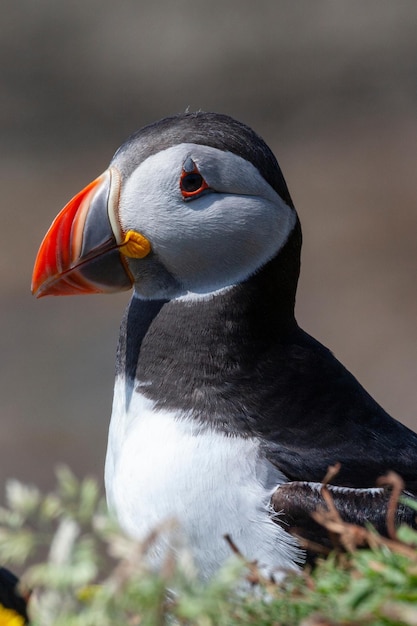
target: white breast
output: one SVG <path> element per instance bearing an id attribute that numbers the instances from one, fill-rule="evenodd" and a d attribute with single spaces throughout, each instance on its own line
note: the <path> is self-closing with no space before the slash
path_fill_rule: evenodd
<path id="1" fill-rule="evenodd" d="M 124 381 L 120 378 L 116 384 L 106 463 L 106 487 L 109 506 L 114 510 L 123 529 L 134 538 L 143 539 L 153 530 L 165 522 L 176 520 L 176 530 L 167 526 L 161 533 L 151 553 L 152 564 L 158 566 L 169 548 L 183 555 L 189 551 L 198 570 L 203 578 L 209 578 L 232 553 L 223 535 L 229 534 L 244 556 L 250 560 L 256 560 L 268 574 L 279 569 L 295 568 L 302 555 L 294 539 L 270 519 L 270 496 L 276 485 L 285 481 L 285 477 L 261 456 L 258 440 L 227 436 L 212 430 L 204 430 L 192 419 L 166 412 L 154 411 L 150 401 L 135 391 L 126 412 Z"/>

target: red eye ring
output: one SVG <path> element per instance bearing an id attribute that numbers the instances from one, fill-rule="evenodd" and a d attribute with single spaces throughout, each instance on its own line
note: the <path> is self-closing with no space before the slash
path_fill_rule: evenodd
<path id="1" fill-rule="evenodd" d="M 189 199 L 197 196 L 210 187 L 200 173 L 196 165 L 192 159 L 188 157 L 184 164 L 181 174 L 180 181 L 180 187 L 181 193 L 184 199 Z"/>

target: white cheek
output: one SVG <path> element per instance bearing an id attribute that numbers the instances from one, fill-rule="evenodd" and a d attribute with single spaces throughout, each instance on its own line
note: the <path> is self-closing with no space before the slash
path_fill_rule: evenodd
<path id="1" fill-rule="evenodd" d="M 208 195 L 190 203 L 190 208 L 177 213 L 175 223 L 167 227 L 175 230 L 174 245 L 167 245 L 162 230 L 158 232 L 158 253 L 172 273 L 179 278 L 186 289 L 200 293 L 206 293 L 243 281 L 259 268 L 270 260 L 285 243 L 295 224 L 296 218 L 295 214 L 284 202 L 280 207 L 262 198 L 219 194 Z"/>
<path id="2" fill-rule="evenodd" d="M 179 187 L 180 167 L 165 163 L 155 162 L 156 157 L 150 157 L 138 168 L 130 176 L 123 186 L 119 208 L 119 217 L 122 227 L 126 231 L 130 229 L 138 230 L 150 239 L 153 245 L 155 236 L 163 223 L 168 221 L 170 214 L 174 216 L 183 205 Z"/>
<path id="3" fill-rule="evenodd" d="M 135 229 L 147 237 L 158 260 L 165 268 L 186 290 L 198 293 L 206 293 L 232 285 L 245 279 L 273 257 L 286 241 L 296 222 L 296 214 L 265 181 L 254 166 L 238 156 L 211 148 L 189 144 L 182 144 L 151 156 L 138 167 L 124 183 L 120 200 L 119 217 L 124 230 Z M 188 154 L 192 154 L 203 175 L 215 191 L 189 201 L 184 201 L 180 193 L 179 183 L 182 165 Z"/>

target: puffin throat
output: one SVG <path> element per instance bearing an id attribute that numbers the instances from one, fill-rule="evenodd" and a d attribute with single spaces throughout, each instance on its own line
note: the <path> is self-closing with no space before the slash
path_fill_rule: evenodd
<path id="1" fill-rule="evenodd" d="M 298 327 L 294 315 L 295 294 L 299 268 L 300 230 L 298 225 L 291 234 L 285 246 L 271 261 L 245 282 L 210 297 L 193 300 L 177 299 L 166 301 L 145 301 L 134 295 L 122 323 L 116 369 L 118 376 L 125 380 L 128 404 L 136 391 L 155 403 L 155 408 L 191 413 L 206 424 L 211 423 L 234 433 L 238 426 L 233 417 L 235 412 L 241 428 L 247 418 L 246 427 L 250 429 L 251 417 L 245 414 L 245 396 L 252 387 L 251 380 L 263 377 L 258 364 L 264 363 L 272 345 L 288 342 Z M 230 404 L 232 396 L 242 398 L 242 405 Z M 292 263 L 292 268 L 281 269 L 285 260 Z M 255 393 L 263 393 L 262 381 Z"/>

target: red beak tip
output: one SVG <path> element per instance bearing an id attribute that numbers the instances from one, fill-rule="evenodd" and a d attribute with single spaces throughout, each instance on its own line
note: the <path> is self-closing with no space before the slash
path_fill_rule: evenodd
<path id="1" fill-rule="evenodd" d="M 31 289 L 31 294 L 37 299 L 43 297 L 48 294 L 43 291 L 42 288 L 42 284 L 34 285 L 32 282 Z"/>

